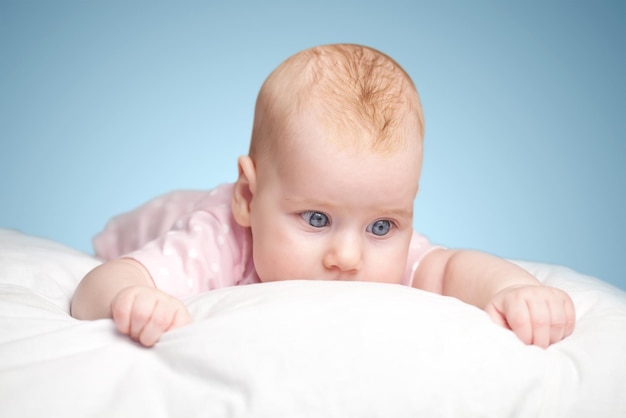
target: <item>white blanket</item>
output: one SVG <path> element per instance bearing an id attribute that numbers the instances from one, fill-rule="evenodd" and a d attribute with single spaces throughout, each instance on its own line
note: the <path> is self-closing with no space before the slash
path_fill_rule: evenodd
<path id="1" fill-rule="evenodd" d="M 454 299 L 396 285 L 335 282 L 285 282 L 236 287 L 215 291 L 187 300 L 195 323 L 166 334 L 153 349 L 143 348 L 116 332 L 111 320 L 78 321 L 68 315 L 70 296 L 83 274 L 99 263 L 91 257 L 48 240 L 0 229 L 0 417 L 271 417 L 496 417 L 626 417 L 626 293 L 597 280 L 563 267 L 534 263 L 519 263 L 545 282 L 568 291 L 576 303 L 577 323 L 574 334 L 545 350 L 522 344 L 511 332 L 494 325 L 483 311 Z"/>

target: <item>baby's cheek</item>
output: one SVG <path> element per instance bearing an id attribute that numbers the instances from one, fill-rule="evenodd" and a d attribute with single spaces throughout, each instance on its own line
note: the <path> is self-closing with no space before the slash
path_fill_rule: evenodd
<path id="1" fill-rule="evenodd" d="M 272 249 L 267 247 L 259 251 L 255 251 L 254 256 L 255 267 L 258 275 L 261 282 L 269 282 L 301 279 L 303 266 L 300 258 L 282 249 L 279 251 L 272 251 Z"/>
<path id="2" fill-rule="evenodd" d="M 364 275 L 366 281 L 385 283 L 396 284 L 402 283 L 403 276 L 406 265 L 406 257 L 400 255 L 400 252 L 390 252 L 383 256 L 382 252 L 371 256 L 366 265 L 369 271 Z"/>
<path id="3" fill-rule="evenodd" d="M 378 271 L 374 273 L 369 277 L 373 278 L 370 281 L 382 283 L 397 284 L 402 283 L 402 275 L 403 271 L 399 272 L 393 269 L 384 270 Z"/>

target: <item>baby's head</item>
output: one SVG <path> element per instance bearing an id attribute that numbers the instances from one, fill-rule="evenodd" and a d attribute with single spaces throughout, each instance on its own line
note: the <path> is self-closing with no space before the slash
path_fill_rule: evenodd
<path id="1" fill-rule="evenodd" d="M 409 76 L 394 60 L 376 50 L 362 46 L 341 44 L 316 47 L 297 53 L 278 66 L 263 84 L 257 100 L 250 152 L 239 160 L 239 176 L 233 198 L 233 212 L 238 223 L 252 229 L 254 262 L 261 281 L 293 279 L 331 279 L 399 282 L 404 269 L 412 230 L 412 206 L 418 187 L 422 154 L 423 118 L 418 94 Z"/>
<path id="2" fill-rule="evenodd" d="M 307 118 L 321 130 L 327 143 L 343 149 L 349 148 L 380 153 L 391 153 L 414 148 L 420 151 L 424 128 L 422 111 L 417 91 L 408 75 L 393 59 L 378 51 L 364 46 L 348 44 L 339 44 L 314 47 L 297 53 L 283 62 L 268 76 L 258 95 L 249 155 L 255 160 L 265 157 L 276 158 L 284 157 L 283 153 L 303 129 L 302 118 Z"/>

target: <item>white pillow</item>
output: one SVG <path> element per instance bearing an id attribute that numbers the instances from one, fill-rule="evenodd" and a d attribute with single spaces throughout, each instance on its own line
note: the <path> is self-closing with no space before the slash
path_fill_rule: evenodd
<path id="1" fill-rule="evenodd" d="M 562 267 L 533 263 L 519 263 L 545 282 L 568 291 L 576 303 L 578 322 L 573 336 L 545 350 L 522 344 L 512 333 L 493 324 L 484 312 L 457 300 L 401 286 L 370 283 L 324 282 L 284 282 L 236 287 L 210 292 L 187 300 L 195 323 L 169 333 L 152 349 L 146 349 L 117 334 L 111 320 L 77 321 L 68 315 L 70 295 L 83 274 L 98 263 L 91 257 L 42 239 L 0 229 L 0 416 L 62 415 L 68 417 L 101 416 L 322 417 L 457 417 L 461 416 L 626 417 L 626 361 L 626 294 L 612 286 Z"/>

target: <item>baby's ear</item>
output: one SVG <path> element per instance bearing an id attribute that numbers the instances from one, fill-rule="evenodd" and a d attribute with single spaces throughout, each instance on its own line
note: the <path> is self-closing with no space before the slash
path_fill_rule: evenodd
<path id="1" fill-rule="evenodd" d="M 233 215 L 237 223 L 243 227 L 250 227 L 250 204 L 254 193 L 256 189 L 256 170 L 253 160 L 248 156 L 241 156 L 238 161 L 238 169 L 239 175 L 234 187 L 231 205 L 232 209 Z"/>

